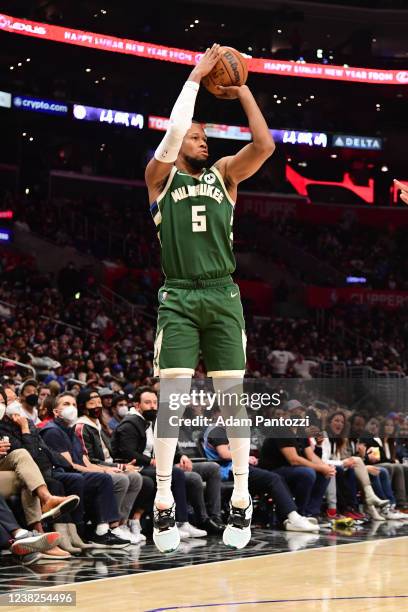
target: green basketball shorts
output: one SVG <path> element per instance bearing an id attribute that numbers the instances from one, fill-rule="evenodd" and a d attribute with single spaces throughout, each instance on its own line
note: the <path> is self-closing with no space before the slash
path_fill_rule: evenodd
<path id="1" fill-rule="evenodd" d="M 154 357 L 154 366 L 155 376 L 192 375 L 198 363 L 201 349 L 208 376 L 243 376 L 245 372 L 246 356 L 246 341 L 245 326 L 239 288 L 229 276 L 217 279 L 189 281 L 168 279 L 158 292 L 159 305 Z"/>

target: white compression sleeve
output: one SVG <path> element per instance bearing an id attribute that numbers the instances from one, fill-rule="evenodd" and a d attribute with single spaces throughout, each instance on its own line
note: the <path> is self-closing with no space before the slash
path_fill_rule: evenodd
<path id="1" fill-rule="evenodd" d="M 172 163 L 176 160 L 181 147 L 182 141 L 186 133 L 191 126 L 196 98 L 199 88 L 199 84 L 193 81 L 187 81 L 184 85 L 182 90 L 174 106 L 171 114 L 168 128 L 164 137 L 155 152 L 154 156 L 156 160 L 166 163 Z"/>

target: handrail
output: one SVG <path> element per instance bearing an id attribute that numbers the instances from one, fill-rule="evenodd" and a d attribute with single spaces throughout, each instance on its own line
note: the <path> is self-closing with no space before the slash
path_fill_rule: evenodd
<path id="1" fill-rule="evenodd" d="M 101 296 L 110 301 L 111 304 L 114 305 L 115 301 L 120 305 L 125 308 L 135 317 L 135 312 L 140 315 L 146 318 L 150 319 L 154 321 L 156 320 L 154 316 L 146 312 L 144 306 L 132 304 L 132 303 L 122 296 L 114 291 L 106 285 L 100 285 Z M 107 294 L 107 296 L 103 296 L 103 292 Z"/>
<path id="2" fill-rule="evenodd" d="M 37 379 L 37 375 L 36 371 L 34 367 L 9 358 L 0 356 L 0 361 L 3 361 L 12 363 L 17 365 L 20 367 L 25 368 L 31 370 L 34 379 Z"/>
<path id="3" fill-rule="evenodd" d="M 44 315 L 40 315 L 40 318 L 51 321 L 59 325 L 61 325 L 66 326 L 84 333 L 87 334 L 98 337 L 99 336 L 98 334 L 85 329 L 75 325 L 67 323 L 61 320 L 50 317 L 48 317 Z"/>
<path id="4" fill-rule="evenodd" d="M 15 309 L 16 307 L 16 305 L 15 304 L 11 304 L 3 300 L 0 300 L 0 304 L 5 306 L 9 308 Z"/>
<path id="5" fill-rule="evenodd" d="M 82 381 L 79 380 L 74 378 L 71 378 L 66 380 L 66 384 L 71 382 L 82 385 L 82 386 L 86 386 L 86 382 Z"/>

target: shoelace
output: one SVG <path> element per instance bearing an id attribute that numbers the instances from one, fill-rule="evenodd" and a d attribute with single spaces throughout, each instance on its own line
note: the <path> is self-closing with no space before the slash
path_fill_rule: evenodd
<path id="1" fill-rule="evenodd" d="M 154 510 L 154 521 L 157 525 L 159 529 L 164 529 L 169 527 L 168 522 L 170 521 L 174 521 L 173 510 L 173 506 L 169 508 L 161 510 L 155 507 Z"/>
<path id="2" fill-rule="evenodd" d="M 248 508 L 244 509 L 238 508 L 231 506 L 231 510 L 229 520 L 228 522 L 236 527 L 241 528 L 248 527 L 250 523 L 250 519 L 246 519 L 246 512 Z"/>

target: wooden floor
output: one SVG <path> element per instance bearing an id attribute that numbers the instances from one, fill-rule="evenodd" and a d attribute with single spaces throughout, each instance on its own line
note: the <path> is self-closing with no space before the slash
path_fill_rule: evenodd
<path id="1" fill-rule="evenodd" d="M 77 605 L 70 610 L 92 612 L 143 612 L 155 610 L 177 610 L 181 612 L 191 610 L 221 612 L 244 612 L 256 610 L 291 612 L 371 612 L 384 611 L 395 612 L 408 610 L 408 536 L 336 546 L 198 565 L 76 584 L 60 586 L 56 590 L 76 590 Z M 35 608 L 45 612 L 62 609 L 48 606 Z M 12 607 L 14 612 L 27 611 L 27 607 Z"/>

